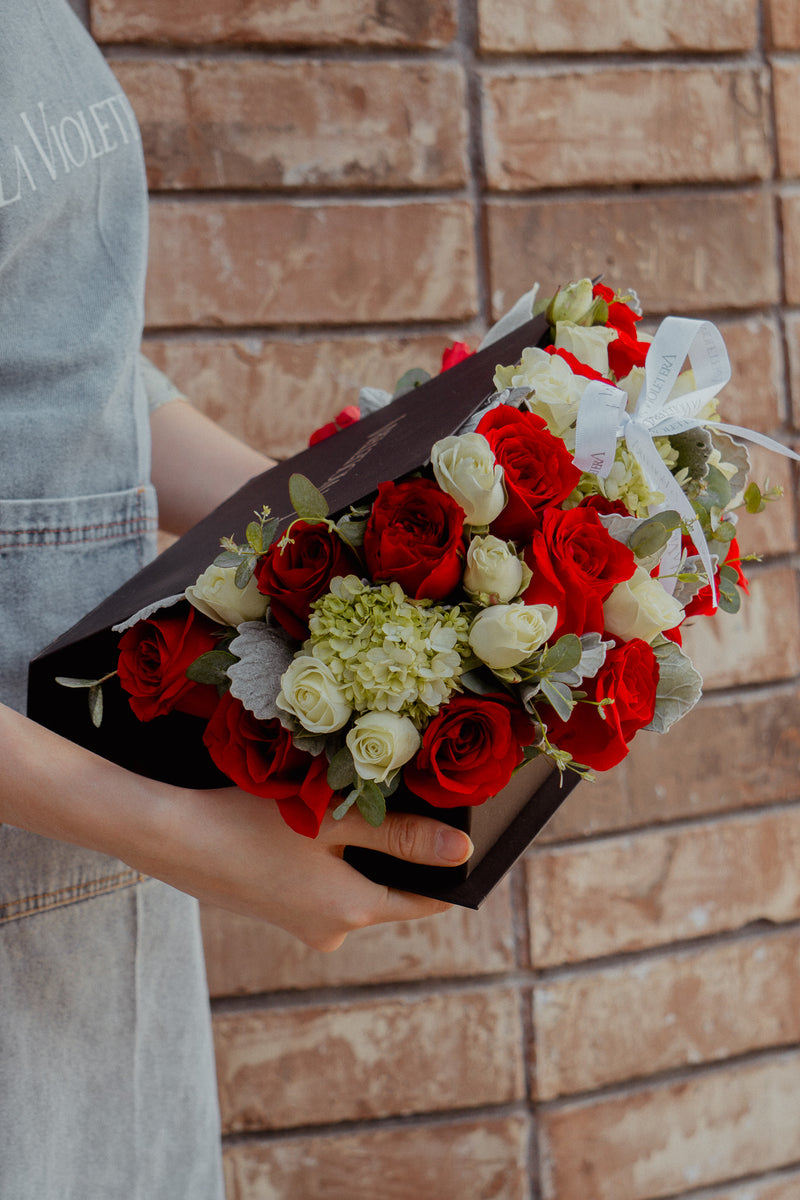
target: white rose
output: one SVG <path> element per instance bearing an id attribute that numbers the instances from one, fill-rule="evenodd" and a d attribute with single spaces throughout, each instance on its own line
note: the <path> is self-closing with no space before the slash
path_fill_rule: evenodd
<path id="1" fill-rule="evenodd" d="M 638 566 L 631 579 L 616 586 L 604 604 L 603 608 L 605 629 L 610 633 L 627 641 L 637 638 L 650 643 L 663 631 L 676 627 L 683 618 L 683 607 L 674 597 L 667 593 L 657 579 L 652 578 L 644 568 Z"/>
<path id="2" fill-rule="evenodd" d="M 420 745 L 420 735 L 410 719 L 395 713 L 385 711 L 367 713 L 357 718 L 346 737 L 346 743 L 352 754 L 358 775 L 363 779 L 379 783 L 387 781 L 403 765 L 413 757 Z"/>
<path id="3" fill-rule="evenodd" d="M 580 323 L 590 317 L 596 307 L 592 280 L 588 278 L 583 278 L 558 289 L 547 308 L 546 315 L 552 325 L 562 321 L 570 321 L 576 323 Z"/>
<path id="4" fill-rule="evenodd" d="M 262 619 L 265 615 L 269 599 L 259 592 L 255 576 L 251 576 L 245 588 L 239 589 L 235 583 L 236 567 L 222 567 L 211 565 L 184 594 L 193 606 L 211 619 L 224 625 L 237 626 L 244 622 Z"/>
<path id="5" fill-rule="evenodd" d="M 469 643 L 475 654 L 491 669 L 500 670 L 515 666 L 529 658 L 548 640 L 556 625 L 558 617 L 557 610 L 553 606 L 541 604 L 535 605 L 514 604 L 510 605 L 497 605 L 484 609 L 475 619 L 469 632 Z"/>
<path id="6" fill-rule="evenodd" d="M 554 342 L 556 349 L 563 349 L 572 354 L 583 364 L 588 366 L 607 377 L 609 373 L 608 352 L 608 345 L 618 337 L 617 330 L 601 326 L 581 326 L 568 322 L 559 322 L 556 327 L 556 332 Z"/>
<path id="7" fill-rule="evenodd" d="M 553 436 L 563 437 L 576 421 L 579 403 L 587 381 L 584 377 L 577 377 L 562 357 L 549 354 L 537 347 L 524 348 L 520 363 L 511 367 L 498 367 L 494 377 L 495 386 L 501 389 L 509 387 L 526 387 L 532 392 L 527 401 L 528 407 L 545 420 Z"/>
<path id="8" fill-rule="evenodd" d="M 467 592 L 475 596 L 482 595 L 491 596 L 496 602 L 507 603 L 520 593 L 526 578 L 530 579 L 530 571 L 507 543 L 492 535 L 472 538 L 467 551 L 463 584 Z"/>
<path id="9" fill-rule="evenodd" d="M 432 448 L 431 461 L 438 485 L 463 508 L 467 525 L 488 525 L 500 514 L 506 503 L 502 467 L 497 464 L 489 443 L 480 433 L 470 433 L 441 439 Z"/>
<path id="10" fill-rule="evenodd" d="M 297 655 L 281 678 L 281 689 L 276 699 L 277 707 L 295 716 L 307 732 L 326 734 L 342 728 L 348 721 L 352 710 L 331 670 L 325 663 L 310 655 Z"/>

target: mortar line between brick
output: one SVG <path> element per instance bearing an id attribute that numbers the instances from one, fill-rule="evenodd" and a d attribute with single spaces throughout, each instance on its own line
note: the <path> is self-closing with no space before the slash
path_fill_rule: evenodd
<path id="1" fill-rule="evenodd" d="M 301 1140 L 311 1137 L 331 1140 L 344 1136 L 376 1132 L 394 1132 L 421 1127 L 439 1127 L 483 1123 L 489 1120 L 506 1120 L 526 1116 L 525 1104 L 519 1101 L 502 1104 L 477 1106 L 473 1108 L 464 1108 L 390 1115 L 386 1117 L 356 1119 L 342 1122 L 269 1129 L 256 1129 L 223 1134 L 223 1145 L 232 1148 L 240 1145 L 282 1143 Z"/>
<path id="2" fill-rule="evenodd" d="M 721 1180 L 690 1192 L 681 1191 L 660 1198 L 660 1200 L 718 1200 L 721 1194 L 720 1189 L 724 1188 L 726 1192 L 729 1187 L 746 1187 L 753 1184 L 759 1187 L 798 1179 L 798 1168 L 800 1168 L 800 1158 L 792 1163 L 780 1168 L 743 1176 L 736 1176 Z M 749 1200 L 745 1194 L 741 1200 Z"/>
<path id="3" fill-rule="evenodd" d="M 684 1085 L 698 1079 L 735 1073 L 743 1067 L 797 1062 L 800 1066 L 800 1048 L 795 1041 L 776 1047 L 769 1047 L 727 1057 L 720 1060 L 690 1064 L 661 1071 L 648 1076 L 638 1076 L 596 1088 L 550 1099 L 539 1100 L 538 1105 L 540 1112 L 548 1114 L 573 1109 L 584 1109 L 614 1101 L 639 1097 L 651 1091 L 660 1091 L 673 1085 Z"/>
<path id="4" fill-rule="evenodd" d="M 479 313 L 488 325 L 491 317 L 489 294 L 489 276 L 490 266 L 483 191 L 484 169 L 482 86 L 480 67 L 477 56 L 477 16 L 473 0 L 458 0 L 458 30 L 456 50 L 465 78 L 466 92 L 468 175 L 467 188 L 473 211 L 473 239 L 476 269 L 476 285 Z"/>

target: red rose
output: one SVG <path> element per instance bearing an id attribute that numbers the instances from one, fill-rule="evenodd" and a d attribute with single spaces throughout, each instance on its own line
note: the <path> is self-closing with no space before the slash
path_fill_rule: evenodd
<path id="1" fill-rule="evenodd" d="M 609 367 L 616 380 L 624 379 L 634 367 L 644 366 L 650 344 L 636 340 L 635 334 L 632 336 L 623 331 L 618 338 L 610 343 L 608 349 Z"/>
<path id="2" fill-rule="evenodd" d="M 435 807 L 475 806 L 497 794 L 508 782 L 514 770 L 523 760 L 522 748 L 533 741 L 533 726 L 521 708 L 502 695 L 475 697 L 456 694 L 429 723 L 422 736 L 422 745 L 414 759 L 403 768 L 405 786 Z"/>
<path id="3" fill-rule="evenodd" d="M 328 422 L 310 435 L 308 446 L 312 446 L 332 436 L 360 419 L 360 411 L 357 405 L 347 405 L 332 421 Z"/>
<path id="4" fill-rule="evenodd" d="M 305 836 L 316 837 L 333 793 L 327 782 L 328 761 L 325 753 L 314 757 L 294 747 L 290 734 L 277 720 L 259 721 L 237 700 L 227 692 L 220 701 L 205 731 L 203 740 L 215 765 L 239 787 L 250 794 L 275 800 L 283 818 L 292 829 Z"/>
<path id="5" fill-rule="evenodd" d="M 609 650 L 604 664 L 594 679 L 585 679 L 583 685 L 589 700 L 596 702 L 608 698 L 614 701 L 600 710 L 592 703 L 578 702 L 568 721 L 564 722 L 548 707 L 545 719 L 548 740 L 559 749 L 568 751 L 576 762 L 601 771 L 609 769 L 620 762 L 628 753 L 628 745 L 636 732 L 651 722 L 654 713 L 659 668 L 651 647 L 641 639 L 633 639 Z"/>
<path id="6" fill-rule="evenodd" d="M 199 656 L 216 648 L 220 626 L 201 614 L 191 605 L 187 611 L 182 607 L 164 611 L 153 617 L 139 622 L 124 633 L 119 642 L 118 676 L 123 687 L 129 694 L 131 708 L 139 720 L 148 721 L 173 709 L 208 718 L 219 703 L 215 686 L 195 683 L 186 677 L 186 670 Z"/>
<path id="7" fill-rule="evenodd" d="M 364 552 L 370 576 L 377 581 L 397 581 L 407 596 L 414 598 L 444 599 L 457 586 L 461 577 L 461 544 L 464 516 L 462 508 L 434 482 L 424 478 L 415 478 L 399 483 L 387 482 L 380 484 L 364 534 Z"/>
<path id="8" fill-rule="evenodd" d="M 487 439 L 498 463 L 504 468 L 504 479 L 508 500 L 505 508 L 492 525 L 492 533 L 502 539 L 520 540 L 528 537 L 540 511 L 548 506 L 560 504 L 575 488 L 581 475 L 563 441 L 551 434 L 542 418 L 529 412 L 521 412 L 512 406 L 501 405 L 487 412 L 478 424 L 477 431 Z"/>
<path id="9" fill-rule="evenodd" d="M 578 507 L 568 511 L 552 508 L 545 510 L 539 531 L 535 531 L 523 557 L 534 575 L 522 598 L 526 604 L 549 604 L 557 607 L 559 618 L 552 639 L 567 633 L 603 632 L 603 603 L 617 584 L 632 577 L 635 569 L 634 555 L 630 549 L 611 537 L 602 524 L 596 511 L 590 507 Z"/>
<path id="10" fill-rule="evenodd" d="M 325 523 L 310 524 L 304 521 L 295 521 L 289 532 L 291 540 L 284 544 L 281 540 L 275 541 L 258 561 L 256 572 L 259 591 L 269 596 L 272 615 L 290 636 L 302 641 L 308 637 L 308 621 L 311 604 L 328 590 L 331 579 L 338 575 L 345 576 L 359 570 L 357 561 L 340 537 Z"/>
<path id="11" fill-rule="evenodd" d="M 466 343 L 460 342 L 456 342 L 452 346 L 448 347 L 443 351 L 440 369 L 440 373 L 445 371 L 467 358 L 472 356 L 474 353 Z"/>

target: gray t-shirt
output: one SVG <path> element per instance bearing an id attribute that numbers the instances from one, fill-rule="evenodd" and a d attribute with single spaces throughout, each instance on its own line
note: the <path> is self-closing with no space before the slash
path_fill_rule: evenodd
<path id="1" fill-rule="evenodd" d="M 129 104 L 110 68 L 64 0 L 0 0 L 0 498 L 71 496 L 114 492 L 145 483 L 149 476 L 148 389 L 159 402 L 170 395 L 168 382 L 139 361 L 147 248 L 147 194 L 139 131 Z"/>

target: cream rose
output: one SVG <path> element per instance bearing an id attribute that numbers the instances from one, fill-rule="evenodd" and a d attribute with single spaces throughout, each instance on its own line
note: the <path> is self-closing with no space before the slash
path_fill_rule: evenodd
<path id="1" fill-rule="evenodd" d="M 530 571 L 507 543 L 492 535 L 473 537 L 468 547 L 463 582 L 465 590 L 475 597 L 486 596 L 496 603 L 506 603 L 516 597 L 530 578 Z"/>
<path id="2" fill-rule="evenodd" d="M 298 655 L 282 675 L 281 687 L 275 702 L 278 708 L 295 716 L 307 732 L 326 734 L 342 728 L 347 722 L 352 711 L 332 671 L 325 663 L 310 655 Z"/>
<path id="3" fill-rule="evenodd" d="M 618 337 L 617 330 L 603 326 L 581 326 L 569 322 L 561 321 L 557 324 L 554 342 L 556 349 L 563 349 L 572 354 L 581 362 L 607 377 L 609 373 L 608 352 L 608 345 Z"/>
<path id="4" fill-rule="evenodd" d="M 606 631 L 626 641 L 637 638 L 650 643 L 663 631 L 676 627 L 683 618 L 683 607 L 674 597 L 667 593 L 657 579 L 652 578 L 644 568 L 637 567 L 631 579 L 616 586 L 603 606 L 604 622 Z"/>
<path id="5" fill-rule="evenodd" d="M 494 377 L 495 386 L 501 389 L 511 387 L 527 387 L 531 393 L 527 401 L 528 407 L 545 420 L 551 433 L 559 437 L 564 437 L 576 421 L 579 403 L 587 381 L 584 377 L 577 377 L 562 357 L 549 354 L 537 347 L 524 348 L 520 363 L 510 367 L 498 367 Z M 574 435 L 570 448 L 574 448 Z"/>
<path id="6" fill-rule="evenodd" d="M 483 610 L 474 620 L 469 633 L 469 643 L 475 654 L 491 669 L 500 670 L 514 667 L 532 656 L 548 640 L 556 625 L 558 617 L 556 608 L 546 604 L 530 605 L 518 604 L 506 605 L 498 604 Z"/>
<path id="7" fill-rule="evenodd" d="M 265 615 L 269 599 L 258 591 L 256 579 L 252 576 L 243 590 L 235 585 L 236 567 L 222 567 L 211 565 L 185 592 L 186 597 L 194 607 L 213 620 L 227 626 L 237 626 L 244 622 L 262 619 Z"/>
<path id="8" fill-rule="evenodd" d="M 357 773 L 363 779 L 379 783 L 387 781 L 407 762 L 413 757 L 419 747 L 421 739 L 416 728 L 409 718 L 388 711 L 367 713 L 357 718 L 346 737 L 346 743 L 353 756 Z"/>
<path id="9" fill-rule="evenodd" d="M 597 306 L 593 291 L 593 284 L 591 278 L 583 278 L 558 289 L 545 312 L 551 324 L 568 321 L 579 324 L 591 317 Z"/>
<path id="10" fill-rule="evenodd" d="M 431 453 L 432 467 L 439 487 L 456 501 L 464 509 L 466 525 L 489 525 L 505 507 L 506 500 L 503 482 L 503 469 L 497 463 L 487 440 L 478 432 L 443 438 L 433 446 Z"/>

